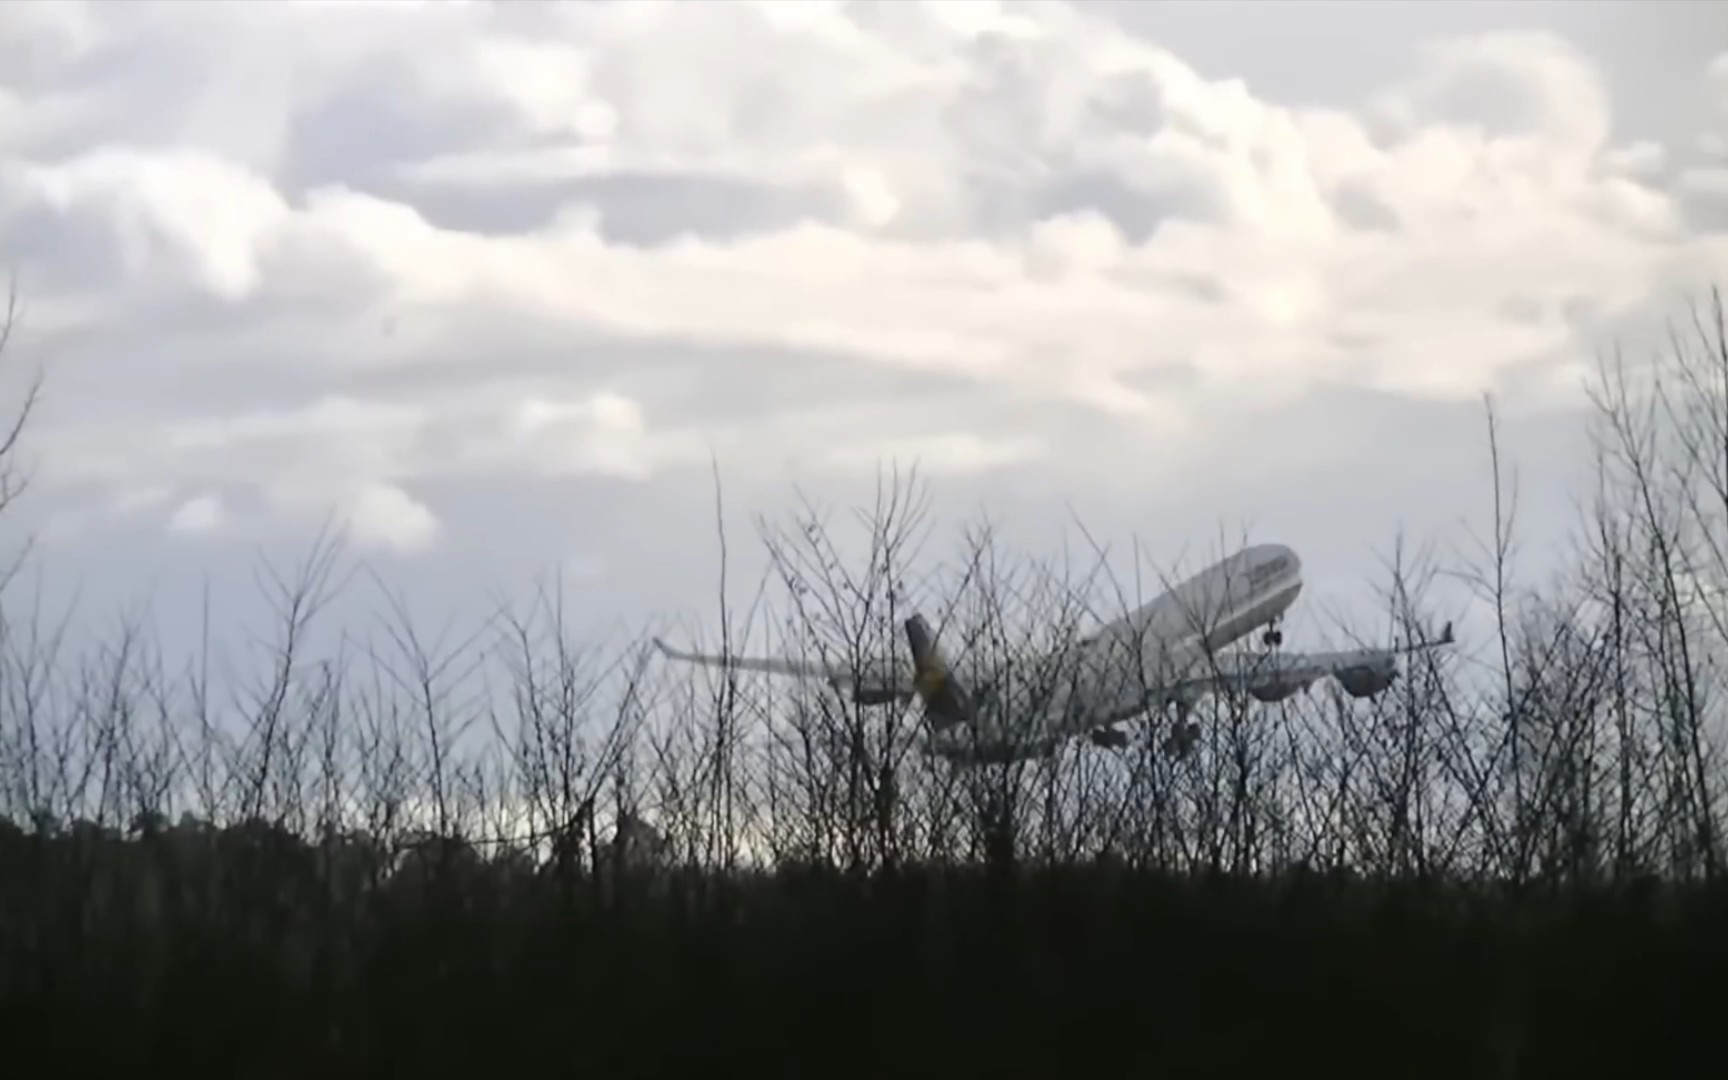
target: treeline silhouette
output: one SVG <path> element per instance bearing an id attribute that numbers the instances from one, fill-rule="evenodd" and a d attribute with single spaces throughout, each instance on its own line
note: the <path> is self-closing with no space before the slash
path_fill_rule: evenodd
<path id="1" fill-rule="evenodd" d="M 112 641 L 68 660 L 59 635 L 6 604 L 0 624 L 0 1019 L 17 1062 L 247 1077 L 520 1070 L 575 1076 L 774 1075 L 1466 1076 L 1709 1075 L 1718 1070 L 1728 954 L 1721 666 L 1728 639 L 1728 334 L 1716 296 L 1676 324 L 1671 348 L 1648 364 L 1605 360 L 1596 387 L 1597 484 L 1570 550 L 1543 553 L 1540 584 L 1522 584 L 1493 411 L 1487 415 L 1496 521 L 1473 566 L 1397 552 L 1388 573 L 1387 608 L 1407 638 L 1454 616 L 1429 600 L 1442 573 L 1467 577 L 1494 614 L 1492 639 L 1413 658 L 1390 691 L 1358 701 L 1330 682 L 1279 702 L 1209 698 L 1195 709 L 1204 737 L 1188 756 L 1164 754 L 1154 733 L 1119 751 L 1083 747 L 1008 767 L 953 771 L 921 755 L 916 711 L 858 704 L 844 690 L 661 665 L 643 640 L 612 646 L 574 641 L 556 594 L 497 615 L 464 640 L 427 639 L 396 596 L 375 635 L 319 641 L 317 622 L 345 580 L 340 545 L 321 540 L 295 574 L 265 576 L 281 618 L 257 682 L 215 676 L 214 643 L 182 670 L 130 622 Z M 1088 623 L 1150 598 L 1163 576 L 1113 564 L 1101 543 L 1084 562 L 1017 556 L 978 524 L 944 557 L 924 487 L 895 475 L 849 531 L 817 504 L 759 530 L 773 569 L 746 610 L 726 609 L 716 647 L 820 657 L 858 672 L 904 659 L 900 622 L 915 608 L 932 614 L 993 703 L 1035 704 L 1059 676 L 1025 657 L 1060 651 Z M 0 495 L 17 493 L 6 441 Z"/>

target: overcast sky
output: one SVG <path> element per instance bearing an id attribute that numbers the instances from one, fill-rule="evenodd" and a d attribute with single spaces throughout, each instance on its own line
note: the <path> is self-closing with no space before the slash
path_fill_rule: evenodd
<path id="1" fill-rule="evenodd" d="M 1305 607 L 1326 608 L 1372 577 L 1400 530 L 1450 552 L 1490 506 L 1481 394 L 1500 396 L 1533 537 L 1563 531 L 1580 487 L 1581 376 L 1614 335 L 1646 348 L 1648 325 L 1728 269 L 1728 21 L 1705 3 L 712 3 L 0 3 L 0 257 L 16 268 L 25 310 L 3 385 L 44 367 L 47 394 L 27 449 L 36 484 L 7 521 L 6 542 L 36 536 L 39 579 L 98 619 L 150 594 L 171 637 L 184 633 L 204 574 L 217 583 L 219 621 L 255 620 L 248 585 L 260 545 L 291 556 L 335 513 L 352 548 L 429 618 L 480 610 L 561 567 L 584 619 L 603 624 L 712 613 L 716 585 L 710 452 L 718 459 L 739 551 L 753 514 L 785 515 L 799 486 L 841 507 L 867 498 L 879 463 L 919 461 L 944 520 L 990 509 L 1017 544 L 1046 547 L 1077 516 L 1100 535 L 1171 560 L 1217 544 L 1220 531 L 1294 544 L 1311 568 Z"/>

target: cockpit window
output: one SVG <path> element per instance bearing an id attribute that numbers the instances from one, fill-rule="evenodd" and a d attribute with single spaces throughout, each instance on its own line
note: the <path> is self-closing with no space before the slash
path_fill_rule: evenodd
<path id="1" fill-rule="evenodd" d="M 1257 586 L 1277 576 L 1285 571 L 1289 561 L 1287 556 L 1280 556 L 1268 562 L 1255 567 L 1249 574 L 1251 584 Z"/>

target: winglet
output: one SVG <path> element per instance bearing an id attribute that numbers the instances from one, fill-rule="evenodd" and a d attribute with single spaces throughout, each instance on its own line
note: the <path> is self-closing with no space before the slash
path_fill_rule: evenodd
<path id="1" fill-rule="evenodd" d="M 1423 640 L 1417 640 L 1392 650 L 1397 653 L 1412 653 L 1430 650 L 1450 645 L 1455 643 L 1454 624 L 1449 620 L 1444 625 L 1439 635 Z"/>

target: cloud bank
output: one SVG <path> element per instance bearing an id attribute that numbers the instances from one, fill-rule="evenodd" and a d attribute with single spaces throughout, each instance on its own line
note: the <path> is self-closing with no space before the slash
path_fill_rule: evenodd
<path id="1" fill-rule="evenodd" d="M 1085 7 L 1048 3 L 439 4 L 8 4 L 0 33 L 0 250 L 21 269 L 30 351 L 52 365 L 58 388 L 37 441 L 44 486 L 108 508 L 150 489 L 163 528 L 180 535 L 262 531 L 336 512 L 359 544 L 412 556 L 436 548 L 444 532 L 437 485 L 570 482 L 597 477 L 640 485 L 720 459 L 751 477 L 855 475 L 894 454 L 956 478 L 1036 468 L 1082 483 L 1101 438 L 1129 458 L 1188 460 L 1216 449 L 1217 429 L 1339 387 L 1421 401 L 1468 401 L 1492 389 L 1535 405 L 1568 403 L 1601 329 L 1701 280 L 1728 255 L 1722 160 L 1676 165 L 1669 147 L 1617 137 L 1614 104 L 1598 64 L 1554 32 L 1520 30 L 1426 41 L 1407 72 L 1350 108 L 1279 103 L 1241 79 L 1203 75 L 1180 55 Z M 1699 98 L 1728 118 L 1728 53 L 1699 76 Z"/>

